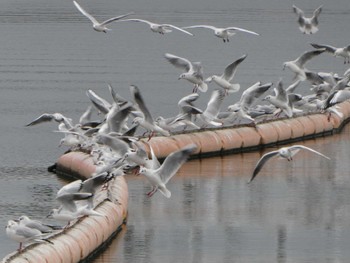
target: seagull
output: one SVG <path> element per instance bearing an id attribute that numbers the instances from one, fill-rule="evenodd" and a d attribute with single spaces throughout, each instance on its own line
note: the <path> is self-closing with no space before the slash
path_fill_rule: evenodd
<path id="1" fill-rule="evenodd" d="M 194 84 L 194 87 L 193 92 L 197 92 L 197 90 L 201 91 L 202 92 L 206 92 L 208 88 L 207 84 L 204 82 L 203 77 L 203 71 L 202 66 L 200 62 L 195 62 L 191 63 L 188 59 L 180 57 L 177 56 L 172 54 L 166 53 L 165 58 L 173 65 L 178 68 L 180 68 L 186 71 L 179 76 L 179 79 L 185 79 Z"/>
<path id="2" fill-rule="evenodd" d="M 311 43 L 312 46 L 317 49 L 321 49 L 324 48 L 326 52 L 333 54 L 334 57 L 343 57 L 344 59 L 344 64 L 349 63 L 350 63 L 350 45 L 344 47 L 338 48 L 330 45 L 326 45 L 320 44 Z"/>
<path id="3" fill-rule="evenodd" d="M 158 132 L 164 136 L 170 136 L 170 133 L 157 125 L 153 119 L 151 114 L 146 106 L 139 90 L 138 87 L 132 85 L 131 87 L 130 85 L 130 90 L 134 98 L 134 100 L 137 105 L 142 113 L 143 117 L 136 117 L 133 122 L 136 124 L 138 124 L 143 127 L 148 131 L 150 131 L 149 140 L 153 137 L 154 134 Z"/>
<path id="4" fill-rule="evenodd" d="M 151 22 L 147 20 L 141 19 L 126 19 L 118 21 L 121 22 L 125 22 L 129 21 L 134 22 L 141 22 L 149 25 L 152 32 L 158 33 L 163 35 L 166 33 L 170 33 L 174 29 L 189 35 L 193 36 L 193 34 L 183 29 L 173 25 L 169 24 L 159 24 Z"/>
<path id="5" fill-rule="evenodd" d="M 25 226 L 20 225 L 19 223 L 13 220 L 9 220 L 7 225 L 6 228 L 6 235 L 11 239 L 19 243 L 19 245 L 18 252 L 22 252 L 22 247 L 23 243 L 30 242 L 47 242 L 51 244 L 53 244 L 54 243 L 44 238 L 43 237 L 43 233 L 37 229 L 32 228 Z"/>
<path id="6" fill-rule="evenodd" d="M 45 122 L 49 122 L 53 120 L 59 123 L 63 123 L 64 124 L 66 129 L 68 130 L 73 128 L 72 119 L 65 117 L 63 114 L 59 113 L 55 113 L 51 114 L 47 113 L 44 113 L 35 119 L 31 122 L 26 125 L 27 126 L 31 126 L 39 124 Z"/>
<path id="7" fill-rule="evenodd" d="M 132 14 L 134 14 L 133 12 L 122 15 L 115 17 L 109 19 L 104 21 L 101 23 L 96 20 L 93 16 L 86 11 L 75 1 L 73 1 L 73 2 L 77 9 L 93 23 L 93 29 L 98 32 L 102 32 L 107 33 L 107 31 L 112 30 L 106 27 L 107 25 L 108 24 L 114 21 L 122 19 Z"/>
<path id="8" fill-rule="evenodd" d="M 326 156 L 321 153 L 310 148 L 302 145 L 292 145 L 294 146 L 280 148 L 279 150 L 273 151 L 270 152 L 263 155 L 260 159 L 256 165 L 254 169 L 253 174 L 249 182 L 250 183 L 256 176 L 262 168 L 265 163 L 271 158 L 275 156 L 279 156 L 280 157 L 285 158 L 289 161 L 293 161 L 293 157 L 299 150 L 303 149 L 317 154 L 325 158 L 330 160 L 330 158 Z"/>
<path id="9" fill-rule="evenodd" d="M 289 98 L 287 93 L 283 86 L 282 80 L 280 79 L 278 83 L 276 88 L 274 88 L 275 96 L 269 95 L 264 98 L 264 100 L 269 102 L 275 106 L 276 108 L 280 109 L 280 111 L 285 113 L 289 118 L 293 116 L 293 111 L 291 107 L 290 108 Z"/>
<path id="10" fill-rule="evenodd" d="M 218 127 L 223 125 L 222 121 L 218 119 L 218 117 L 220 110 L 221 105 L 225 96 L 225 92 L 222 90 L 213 90 L 209 101 L 206 108 L 203 112 L 203 113 L 198 115 L 198 118 L 206 124 L 204 125 L 212 125 Z"/>
<path id="11" fill-rule="evenodd" d="M 322 10 L 322 5 L 315 10 L 312 17 L 305 17 L 304 12 L 304 11 L 294 5 L 293 6 L 293 11 L 298 15 L 298 19 L 299 27 L 300 31 L 305 34 L 313 34 L 317 32 L 318 30 L 318 17 L 320 14 Z"/>
<path id="12" fill-rule="evenodd" d="M 19 220 L 19 225 L 27 227 L 34 229 L 36 229 L 43 233 L 50 233 L 54 230 L 58 230 L 62 228 L 61 227 L 45 224 L 37 220 L 30 219 L 28 216 L 23 215 L 19 217 L 18 222 Z"/>
<path id="13" fill-rule="evenodd" d="M 244 61 L 247 56 L 248 55 L 244 55 L 226 67 L 223 74 L 221 76 L 215 75 L 213 75 L 205 80 L 208 82 L 214 81 L 214 82 L 225 90 L 225 95 L 239 91 L 240 87 L 240 84 L 233 84 L 229 82 L 234 78 L 237 68 L 237 67 L 240 63 Z"/>
<path id="14" fill-rule="evenodd" d="M 241 28 L 237 27 L 232 27 L 220 28 L 209 25 L 195 25 L 191 26 L 183 27 L 184 29 L 201 28 L 205 28 L 213 30 L 215 35 L 216 36 L 224 40 L 222 41 L 225 42 L 229 42 L 229 37 L 230 37 L 236 34 L 235 30 L 236 31 L 238 31 L 247 33 L 255 35 L 259 35 L 258 33 Z"/>
<path id="15" fill-rule="evenodd" d="M 255 123 L 255 119 L 251 116 L 250 116 L 249 112 L 254 103 L 258 100 L 258 98 L 262 96 L 273 84 L 271 83 L 261 84 L 261 82 L 257 82 L 251 86 L 244 91 L 241 96 L 240 101 L 232 105 L 228 106 L 228 111 L 233 113 L 230 114 L 230 115 L 223 119 L 223 121 L 228 121 L 232 123 L 238 118 L 248 119 Z"/>
<path id="16" fill-rule="evenodd" d="M 302 80 L 302 81 L 307 79 L 304 66 L 307 62 L 316 56 L 324 52 L 326 50 L 324 49 L 315 49 L 317 50 L 307 51 L 305 52 L 300 56 L 296 59 L 292 61 L 288 61 L 284 62 L 283 66 L 283 70 L 286 68 L 290 69 L 291 71 L 295 73 L 296 78 Z"/>
<path id="17" fill-rule="evenodd" d="M 190 144 L 179 150 L 168 155 L 160 167 L 156 169 L 148 168 L 141 166 L 138 174 L 143 174 L 148 180 L 152 186 L 152 190 L 147 194 L 150 198 L 158 189 L 165 197 L 170 198 L 172 193 L 167 189 L 166 185 L 168 182 L 176 173 L 180 168 L 187 160 L 190 155 L 197 147 L 195 144 Z"/>

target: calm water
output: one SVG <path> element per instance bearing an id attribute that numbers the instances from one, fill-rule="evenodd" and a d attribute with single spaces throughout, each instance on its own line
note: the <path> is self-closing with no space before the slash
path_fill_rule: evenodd
<path id="1" fill-rule="evenodd" d="M 341 47 L 349 44 L 348 31 L 350 4 L 348 0 L 338 0 L 327 3 L 319 1 L 280 1 L 276 0 L 252 1 L 198 1 L 172 0 L 141 1 L 85 0 L 80 3 L 100 20 L 134 10 L 138 17 L 158 22 L 186 26 L 195 24 L 232 25 L 259 32 L 261 37 L 239 33 L 226 44 L 213 36 L 211 31 L 197 29 L 194 38 L 177 32 L 163 36 L 151 33 L 143 24 L 131 23 L 111 24 L 112 31 L 107 34 L 93 32 L 89 22 L 74 7 L 71 1 L 17 0 L 3 0 L 0 6 L 0 101 L 0 144 L 2 148 L 0 158 L 0 217 L 3 228 L 8 220 L 24 213 L 42 219 L 56 203 L 53 199 L 56 191 L 64 182 L 45 170 L 67 149 L 57 147 L 61 135 L 51 132 L 58 127 L 54 123 L 29 128 L 24 125 L 44 112 L 60 112 L 76 120 L 89 104 L 85 91 L 91 89 L 108 99 L 107 83 L 111 83 L 121 95 L 130 98 L 128 86 L 132 83 L 138 85 L 153 115 L 172 116 L 177 109 L 176 101 L 193 90 L 189 83 L 177 80 L 180 71 L 167 63 L 162 55 L 167 52 L 202 62 L 206 74 L 219 73 L 228 64 L 245 53 L 249 55 L 238 69 L 236 77 L 243 89 L 258 81 L 275 83 L 281 76 L 287 86 L 292 80 L 292 73 L 282 70 L 282 62 L 294 59 L 310 47 L 309 42 L 328 44 Z M 304 143 L 332 157 L 331 163 L 309 154 L 299 155 L 293 163 L 283 162 L 271 163 L 251 185 L 246 184 L 255 163 L 263 152 L 229 156 L 188 162 L 169 185 L 173 195 L 169 201 L 157 195 L 149 200 L 144 194 L 150 189 L 144 178 L 129 178 L 130 196 L 130 215 L 127 228 L 95 262 L 176 262 L 254 262 L 345 262 L 349 255 L 347 245 L 349 241 L 349 187 L 347 158 L 348 154 L 348 127 L 339 135 Z M 324 10 L 320 17 L 320 32 L 311 36 L 302 35 L 297 28 L 296 19 L 290 8 L 293 3 L 310 14 L 314 8 L 324 3 Z M 314 71 L 332 71 L 341 74 L 348 68 L 341 60 L 322 54 L 306 66 Z M 0 234 L 0 258 L 14 250 L 18 245 L 7 239 L 3 230 Z M 226 99 L 224 107 L 236 101 L 242 91 Z M 209 94 L 202 94 L 198 106 L 205 106 Z M 309 86 L 303 83 L 298 92 L 308 93 Z"/>

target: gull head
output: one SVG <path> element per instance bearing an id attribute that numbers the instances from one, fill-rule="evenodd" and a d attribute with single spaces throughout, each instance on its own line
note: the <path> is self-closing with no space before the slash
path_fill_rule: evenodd
<path id="1" fill-rule="evenodd" d="M 280 149 L 279 153 L 281 157 L 285 158 L 289 161 L 292 161 L 292 153 L 289 149 L 285 148 L 281 148 L 283 149 Z"/>

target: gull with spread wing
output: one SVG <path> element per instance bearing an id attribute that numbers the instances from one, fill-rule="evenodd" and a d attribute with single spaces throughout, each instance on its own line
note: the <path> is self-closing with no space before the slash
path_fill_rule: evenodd
<path id="1" fill-rule="evenodd" d="M 132 12 L 126 14 L 111 18 L 102 22 L 101 23 L 96 20 L 96 18 L 95 18 L 85 10 L 75 1 L 73 1 L 73 2 L 77 9 L 93 23 L 93 28 L 95 31 L 107 33 L 107 31 L 112 30 L 108 28 L 107 29 L 107 25 L 112 22 L 118 20 L 122 19 L 134 13 Z"/>
<path id="2" fill-rule="evenodd" d="M 158 132 L 164 136 L 170 136 L 170 133 L 157 125 L 154 120 L 145 103 L 138 88 L 138 87 L 132 85 L 131 87 L 130 85 L 130 90 L 134 98 L 134 100 L 136 104 L 140 110 L 142 114 L 142 117 L 138 117 L 134 118 L 133 123 L 139 125 L 143 127 L 148 131 L 150 132 L 149 137 L 149 141 L 154 135 L 154 134 Z"/>
<path id="3" fill-rule="evenodd" d="M 225 42 L 229 42 L 229 37 L 230 37 L 236 34 L 236 30 L 237 31 L 243 32 L 255 35 L 260 35 L 257 33 L 252 31 L 237 27 L 232 27 L 220 28 L 209 25 L 195 25 L 191 26 L 183 27 L 185 29 L 200 28 L 204 28 L 213 30 L 215 35 L 216 36 L 224 40 L 222 41 Z"/>
<path id="4" fill-rule="evenodd" d="M 158 189 L 165 197 L 170 198 L 172 193 L 167 189 L 166 185 L 169 181 L 176 173 L 180 168 L 187 160 L 190 155 L 197 147 L 194 143 L 186 146 L 180 150 L 179 150 L 168 155 L 162 164 L 159 168 L 147 168 L 143 166 L 140 167 L 139 174 L 143 174 L 147 178 L 151 185 L 153 189 L 147 194 L 150 198 Z"/>
<path id="5" fill-rule="evenodd" d="M 298 19 L 299 27 L 300 31 L 305 34 L 313 34 L 317 32 L 318 30 L 318 17 L 320 14 L 322 10 L 322 5 L 315 10 L 314 9 L 313 16 L 311 17 L 305 17 L 304 11 L 297 7 L 298 6 L 293 5 L 293 11 L 298 15 Z"/>
<path id="6" fill-rule="evenodd" d="M 344 59 L 344 64 L 349 63 L 350 63 L 350 45 L 344 47 L 338 48 L 330 45 L 326 45 L 320 44 L 311 43 L 312 46 L 317 49 L 322 49 L 324 48 L 326 52 L 333 54 L 334 57 L 343 57 Z"/>
<path id="7" fill-rule="evenodd" d="M 260 171 L 265 163 L 270 159 L 275 156 L 278 156 L 287 159 L 288 161 L 292 161 L 294 156 L 299 150 L 303 149 L 312 152 L 321 156 L 327 159 L 331 159 L 330 158 L 317 151 L 305 146 L 301 145 L 292 145 L 294 146 L 280 148 L 279 150 L 269 152 L 263 155 L 260 159 L 256 165 L 254 169 L 253 174 L 249 182 L 251 182 L 256 176 Z"/>
<path id="8" fill-rule="evenodd" d="M 194 87 L 193 92 L 197 92 L 198 90 L 202 92 L 206 92 L 208 88 L 208 85 L 204 82 L 203 77 L 203 71 L 202 66 L 200 62 L 191 62 L 187 59 L 182 57 L 178 57 L 178 56 L 172 54 L 166 53 L 165 58 L 173 65 L 178 68 L 185 70 L 186 72 L 182 73 L 179 77 L 179 79 L 185 79 L 194 84 Z"/>
<path id="9" fill-rule="evenodd" d="M 147 20 L 141 19 L 125 19 L 123 20 L 118 21 L 121 22 L 129 22 L 127 21 L 134 22 L 139 22 L 143 23 L 148 24 L 152 32 L 157 33 L 164 35 L 164 34 L 172 32 L 173 29 L 177 30 L 186 34 L 193 36 L 193 34 L 179 27 L 169 24 L 159 24 L 151 22 Z"/>
<path id="10" fill-rule="evenodd" d="M 263 100 L 267 101 L 274 105 L 274 106 L 280 110 L 281 111 L 277 114 L 280 114 L 280 112 L 284 112 L 289 118 L 293 116 L 293 112 L 291 106 L 290 108 L 289 98 L 287 93 L 283 86 L 282 80 L 280 79 L 278 83 L 276 88 L 274 88 L 274 92 L 275 94 L 274 96 L 270 95 L 266 96 Z"/>
<path id="11" fill-rule="evenodd" d="M 316 56 L 326 51 L 324 50 L 326 49 L 315 49 L 317 50 L 307 51 L 305 52 L 300 56 L 296 59 L 292 61 L 288 61 L 284 62 L 283 67 L 283 71 L 286 68 L 290 69 L 294 74 L 295 72 L 295 78 L 303 81 L 307 79 L 304 66 L 307 62 Z"/>
<path id="12" fill-rule="evenodd" d="M 240 63 L 244 61 L 247 56 L 248 55 L 244 55 L 238 59 L 230 64 L 226 67 L 223 74 L 219 76 L 217 75 L 213 75 L 205 80 L 208 82 L 214 81 L 218 86 L 222 87 L 225 91 L 225 95 L 239 91 L 240 87 L 240 84 L 233 84 L 229 82 L 234 78 L 237 68 L 237 67 Z"/>

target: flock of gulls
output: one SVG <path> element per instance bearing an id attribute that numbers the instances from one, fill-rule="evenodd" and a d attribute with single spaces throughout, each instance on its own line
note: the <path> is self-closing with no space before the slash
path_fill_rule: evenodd
<path id="1" fill-rule="evenodd" d="M 57 193 L 56 199 L 60 206 L 51 211 L 48 216 L 63 223 L 63 226 L 52 226 L 30 218 L 24 215 L 16 219 L 9 220 L 6 230 L 8 237 L 18 242 L 20 252 L 23 243 L 42 242 L 51 242 L 47 237 L 70 226 L 77 219 L 87 215 L 94 216 L 104 216 L 94 210 L 94 196 L 97 191 L 108 191 L 108 183 L 120 176 L 131 174 L 144 175 L 151 185 L 151 191 L 146 195 L 150 197 L 158 191 L 167 198 L 171 198 L 171 193 L 166 186 L 169 181 L 186 161 L 195 149 L 197 145 L 188 145 L 182 149 L 172 153 L 161 163 L 150 147 L 150 156 L 146 153 L 145 145 L 154 135 L 170 136 L 174 133 L 187 130 L 194 131 L 206 128 L 217 128 L 236 125 L 244 122 L 253 126 L 263 121 L 280 117 L 288 118 L 313 112 L 324 112 L 341 115 L 336 108 L 336 104 L 350 98 L 350 68 L 343 74 L 324 72 L 316 72 L 306 68 L 306 64 L 315 57 L 328 52 L 335 57 L 342 57 L 345 64 L 350 62 L 350 45 L 340 48 L 324 44 L 312 43 L 310 49 L 295 59 L 283 63 L 283 69 L 288 69 L 294 77 L 295 81 L 285 88 L 282 79 L 278 81 L 272 95 L 267 93 L 274 84 L 257 82 L 244 90 L 240 99 L 225 110 L 221 109 L 223 101 L 232 94 L 240 90 L 240 84 L 235 82 L 235 75 L 238 67 L 247 58 L 246 53 L 225 67 L 216 75 L 204 77 L 203 68 L 200 62 L 193 62 L 186 58 L 168 53 L 164 54 L 165 60 L 183 72 L 177 78 L 187 80 L 193 88 L 192 93 L 187 94 L 177 102 L 178 114 L 166 118 L 159 116 L 155 118 L 149 110 L 140 90 L 137 86 L 130 86 L 130 100 L 121 96 L 109 85 L 110 98 L 105 99 L 89 89 L 86 94 L 91 104 L 81 116 L 77 123 L 73 123 L 72 119 L 59 113 L 44 113 L 26 126 L 31 126 L 54 121 L 58 123 L 57 132 L 64 134 L 59 144 L 68 146 L 71 151 L 83 151 L 90 154 L 97 168 L 95 173 L 90 179 L 74 181 L 62 187 Z M 226 44 L 237 31 L 259 36 L 256 32 L 237 27 L 220 28 L 209 25 L 196 25 L 181 27 L 169 24 L 160 24 L 137 18 L 125 18 L 135 14 L 130 13 L 111 18 L 100 23 L 77 2 L 73 1 L 76 8 L 91 21 L 94 30 L 106 33 L 111 30 L 108 26 L 113 22 L 137 22 L 148 25 L 152 32 L 163 34 L 169 33 L 175 30 L 191 36 L 196 29 L 209 29 Z M 306 150 L 328 159 L 328 157 L 310 148 L 300 145 L 294 145 L 264 154 L 254 168 L 250 182 L 256 177 L 268 160 L 276 156 L 290 160 L 300 150 Z M 301 9 L 293 5 L 291 10 L 297 15 L 300 32 L 304 34 L 315 34 L 318 30 L 318 18 L 322 10 L 322 5 L 314 11 L 312 17 L 306 17 Z M 204 110 L 194 104 L 202 92 L 207 92 L 212 81 L 218 87 L 212 90 L 210 98 Z M 295 91 L 302 81 L 310 86 L 310 94 L 301 95 Z M 95 112 L 96 119 L 91 119 Z M 142 143 L 139 138 L 145 138 Z"/>

